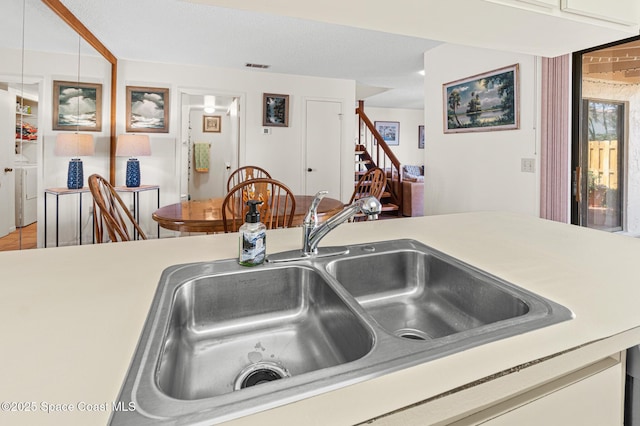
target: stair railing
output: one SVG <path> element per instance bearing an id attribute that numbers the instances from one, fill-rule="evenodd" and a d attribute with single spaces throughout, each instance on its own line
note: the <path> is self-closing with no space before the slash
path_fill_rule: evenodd
<path id="1" fill-rule="evenodd" d="M 356 113 L 359 119 L 358 145 L 360 145 L 359 149 L 367 152 L 364 155 L 370 159 L 372 167 L 378 167 L 384 170 L 387 174 L 387 190 L 393 203 L 398 206 L 400 216 L 402 213 L 402 179 L 401 166 L 400 162 L 377 130 L 374 125 L 364 112 L 364 102 L 360 100 L 356 109 Z"/>

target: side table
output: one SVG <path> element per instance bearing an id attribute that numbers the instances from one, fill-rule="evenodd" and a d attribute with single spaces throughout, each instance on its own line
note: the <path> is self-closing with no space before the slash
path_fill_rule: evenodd
<path id="1" fill-rule="evenodd" d="M 79 238 L 79 244 L 82 245 L 82 194 L 90 191 L 88 187 L 84 187 L 79 189 L 57 188 L 51 188 L 45 189 L 44 200 L 44 247 L 47 248 L 47 203 L 48 195 L 54 195 L 56 202 L 56 248 L 59 244 L 59 200 L 60 196 L 75 194 L 78 194 L 79 200 L 79 214 L 78 218 Z"/>
<path id="2" fill-rule="evenodd" d="M 160 187 L 157 185 L 141 185 L 137 187 L 131 187 L 121 186 L 115 187 L 115 191 L 123 193 L 133 193 L 133 215 L 135 220 L 139 224 L 140 213 L 139 210 L 140 206 L 139 197 L 141 192 L 156 190 L 157 192 L 157 208 L 161 207 L 160 206 Z M 133 230 L 134 236 L 134 240 L 138 240 L 138 234 L 136 229 Z M 158 223 L 157 228 L 157 238 L 160 238 L 160 227 Z"/>

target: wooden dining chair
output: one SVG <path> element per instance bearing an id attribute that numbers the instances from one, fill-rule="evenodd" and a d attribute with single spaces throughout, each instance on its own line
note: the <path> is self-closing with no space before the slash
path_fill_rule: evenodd
<path id="1" fill-rule="evenodd" d="M 258 208 L 260 215 L 260 221 L 269 229 L 292 227 L 295 210 L 295 197 L 289 188 L 281 182 L 268 178 L 258 178 L 239 183 L 233 187 L 224 198 L 221 209 L 225 232 L 236 232 L 244 222 L 248 208 L 246 204 L 248 200 L 258 200 L 263 202 Z"/>
<path id="2" fill-rule="evenodd" d="M 244 166 L 237 169 L 231 173 L 227 182 L 227 192 L 237 185 L 247 180 L 255 179 L 260 178 L 271 178 L 270 174 L 264 169 L 256 166 Z"/>
<path id="3" fill-rule="evenodd" d="M 123 201 L 119 196 L 112 185 L 100 175 L 94 174 L 88 177 L 88 185 L 93 197 L 93 216 L 96 242 L 99 243 L 105 242 L 103 238 L 108 237 L 108 241 L 115 242 L 132 240 L 129 230 L 129 226 L 133 227 L 142 239 L 146 239 L 146 236 Z"/>
<path id="4" fill-rule="evenodd" d="M 381 168 L 373 167 L 363 174 L 357 183 L 349 203 L 351 204 L 358 199 L 369 196 L 373 196 L 380 200 L 385 189 L 387 179 L 385 173 Z"/>
<path id="5" fill-rule="evenodd" d="M 387 178 L 385 172 L 381 168 L 373 167 L 363 174 L 357 183 L 349 203 L 350 204 L 361 198 L 369 196 L 373 196 L 380 200 L 386 187 Z M 358 214 L 353 217 L 352 221 L 357 221 L 364 220 L 365 216 L 362 214 Z"/>

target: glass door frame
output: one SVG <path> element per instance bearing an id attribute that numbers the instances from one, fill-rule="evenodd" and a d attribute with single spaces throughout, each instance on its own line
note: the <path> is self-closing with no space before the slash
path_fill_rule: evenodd
<path id="1" fill-rule="evenodd" d="M 570 202 L 571 224 L 583 226 L 587 226 L 587 211 L 581 212 L 581 204 L 586 204 L 585 199 L 588 195 L 588 171 L 582 167 L 582 160 L 586 154 L 588 148 L 581 146 L 581 139 L 582 127 L 588 125 L 583 120 L 582 73 L 582 56 L 587 53 L 640 40 L 640 36 L 636 36 L 625 39 L 572 53 L 572 94 L 571 109 L 572 113 L 571 134 L 571 177 Z M 624 188 L 620 188 L 621 208 L 625 206 L 625 195 Z M 622 158 L 626 152 L 626 143 L 621 143 Z M 621 179 L 623 186 L 626 181 L 626 169 Z M 624 208 L 622 214 L 622 225 L 624 230 Z M 625 125 L 627 120 L 623 117 Z M 626 133 L 626 127 L 622 131 Z"/>

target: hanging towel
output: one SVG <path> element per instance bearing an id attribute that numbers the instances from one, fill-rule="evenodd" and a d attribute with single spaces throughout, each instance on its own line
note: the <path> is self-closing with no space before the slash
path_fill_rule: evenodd
<path id="1" fill-rule="evenodd" d="M 210 155 L 210 143 L 195 143 L 194 146 L 195 168 L 196 172 L 206 173 L 209 171 Z"/>

